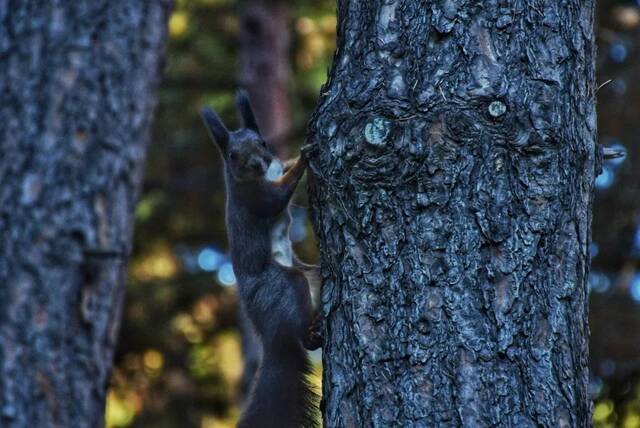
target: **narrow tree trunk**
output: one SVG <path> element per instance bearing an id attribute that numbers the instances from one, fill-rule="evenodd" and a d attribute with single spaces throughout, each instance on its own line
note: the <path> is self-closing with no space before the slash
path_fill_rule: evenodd
<path id="1" fill-rule="evenodd" d="M 132 217 L 155 99 L 153 93 L 158 81 L 169 4 L 165 1 L 29 1 L 9 2 L 0 1 L 0 427 L 102 427 L 104 404 L 125 285 L 126 260 L 130 250 Z"/>
<path id="2" fill-rule="evenodd" d="M 587 280 L 593 180 L 597 169 L 595 135 L 593 1 L 574 0 L 482 2 L 401 0 L 362 2 L 339 0 L 338 48 L 331 75 L 311 125 L 308 150 L 314 223 L 319 240 L 324 279 L 323 300 L 326 329 L 324 353 L 324 422 L 329 427 L 450 426 L 589 427 Z"/>
<path id="3" fill-rule="evenodd" d="M 290 107 L 288 96 L 288 87 L 290 80 L 290 42 L 288 9 L 286 3 L 278 0 L 246 0 L 242 4 L 239 82 L 249 91 L 261 130 L 281 157 L 286 157 L 289 152 L 287 145 L 288 135 L 291 126 Z"/>
<path id="4" fill-rule="evenodd" d="M 288 90 L 290 71 L 289 57 L 290 53 L 289 17 L 286 4 L 277 0 L 246 0 L 241 3 L 242 8 L 239 61 L 239 83 L 248 90 L 262 134 L 269 140 L 269 144 L 282 159 L 286 158 L 289 152 L 287 143 L 291 124 Z M 244 401 L 248 393 L 254 376 L 259 366 L 262 355 L 261 345 L 247 317 L 241 311 L 239 322 L 242 345 L 244 367 L 240 387 L 240 401 Z"/>

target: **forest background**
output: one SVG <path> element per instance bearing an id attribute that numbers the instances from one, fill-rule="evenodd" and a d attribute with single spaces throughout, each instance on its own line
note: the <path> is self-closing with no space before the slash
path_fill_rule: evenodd
<path id="1" fill-rule="evenodd" d="M 335 1 L 270 2 L 266 9 L 253 1 L 217 0 L 178 0 L 169 22 L 169 44 L 152 139 L 149 146 L 143 192 L 135 214 L 134 253 L 130 263 L 127 298 L 107 404 L 106 418 L 108 427 L 233 427 L 237 419 L 242 363 L 233 272 L 226 253 L 226 235 L 224 225 L 224 191 L 219 154 L 209 140 L 197 114 L 204 104 L 214 107 L 228 123 L 237 124 L 233 106 L 234 91 L 240 86 L 262 83 L 252 89 L 269 96 L 267 102 L 258 95 L 259 109 L 269 113 L 270 136 L 283 157 L 295 155 L 304 139 L 306 125 L 326 77 L 335 46 Z M 591 359 L 591 393 L 595 402 L 593 418 L 595 427 L 640 427 L 640 169 L 636 168 L 640 161 L 640 1 L 603 0 L 598 2 L 597 31 L 598 57 L 598 123 L 600 143 L 627 151 L 627 157 L 607 162 L 596 184 L 590 288 Z M 313 235 L 308 219 L 303 183 L 293 211 L 292 237 L 303 260 L 318 260 Z M 277 62 L 278 76 L 266 82 L 247 73 L 254 59 Z"/>

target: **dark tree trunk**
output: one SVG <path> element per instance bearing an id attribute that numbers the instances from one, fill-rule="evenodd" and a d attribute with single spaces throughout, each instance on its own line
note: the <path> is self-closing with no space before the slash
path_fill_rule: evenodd
<path id="1" fill-rule="evenodd" d="M 126 260 L 130 250 L 132 219 L 155 98 L 153 92 L 157 86 L 169 6 L 168 2 L 146 0 L 133 2 L 126 0 L 50 2 L 0 0 L 0 327 L 0 427 L 102 427 L 104 404 L 125 284 Z"/>
<path id="2" fill-rule="evenodd" d="M 338 1 L 338 48 L 331 75 L 311 125 L 309 143 L 311 196 L 324 276 L 323 309 L 326 320 L 323 376 L 326 427 L 450 426 L 589 427 L 587 282 L 593 181 L 598 167 L 595 138 L 593 2 L 589 0 L 476 2 L 403 0 L 362 2 Z"/>

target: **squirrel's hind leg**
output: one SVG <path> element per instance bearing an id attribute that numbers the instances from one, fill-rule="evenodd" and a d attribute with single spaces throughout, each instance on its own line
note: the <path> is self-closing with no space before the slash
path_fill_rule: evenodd
<path id="1" fill-rule="evenodd" d="M 322 327 L 322 317 L 318 309 L 314 307 L 312 293 L 306 271 L 295 270 L 291 273 L 296 277 L 294 281 L 296 288 L 297 305 L 299 313 L 302 315 L 303 324 L 299 331 L 299 338 L 303 346 L 309 350 L 314 350 L 320 348 L 323 342 Z M 308 265 L 310 271 L 314 272 L 313 276 L 317 276 L 317 267 Z"/>

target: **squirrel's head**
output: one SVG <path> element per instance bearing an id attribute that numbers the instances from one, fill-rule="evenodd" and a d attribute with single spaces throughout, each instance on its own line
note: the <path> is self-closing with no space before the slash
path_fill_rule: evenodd
<path id="1" fill-rule="evenodd" d="M 209 134 L 220 150 L 228 170 L 236 181 L 252 181 L 264 178 L 271 163 L 275 159 L 261 135 L 252 109 L 246 91 L 239 90 L 235 101 L 243 123 L 243 128 L 230 132 L 216 113 L 210 108 L 203 109 L 202 117 Z"/>

